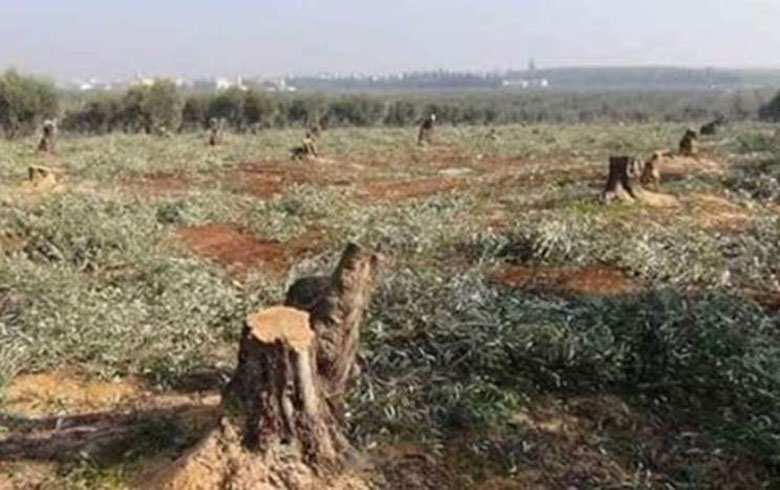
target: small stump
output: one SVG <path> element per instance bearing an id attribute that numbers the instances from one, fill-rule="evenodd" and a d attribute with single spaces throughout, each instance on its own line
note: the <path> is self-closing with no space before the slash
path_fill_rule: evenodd
<path id="1" fill-rule="evenodd" d="M 42 136 L 38 146 L 38 151 L 44 153 L 53 153 L 55 148 L 56 126 L 56 122 L 53 120 L 46 120 L 43 125 Z"/>
<path id="2" fill-rule="evenodd" d="M 37 189 L 47 189 L 53 187 L 57 184 L 57 179 L 54 171 L 50 168 L 42 166 L 33 165 L 28 168 L 28 181 L 31 187 Z"/>

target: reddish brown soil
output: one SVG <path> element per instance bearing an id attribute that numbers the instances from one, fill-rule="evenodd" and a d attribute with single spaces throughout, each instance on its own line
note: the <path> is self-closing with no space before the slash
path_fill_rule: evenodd
<path id="1" fill-rule="evenodd" d="M 171 173 L 160 172 L 156 172 L 145 175 L 138 179 L 130 180 L 130 187 L 136 189 L 142 189 L 145 194 L 154 197 L 163 197 L 175 194 L 185 193 L 192 184 L 188 179 L 183 176 Z"/>
<path id="2" fill-rule="evenodd" d="M 368 197 L 381 199 L 400 200 L 427 196 L 447 192 L 465 187 L 467 180 L 460 178 L 427 178 L 417 180 L 398 182 L 377 181 L 373 182 L 368 182 L 361 185 L 358 195 L 362 197 Z"/>
<path id="3" fill-rule="evenodd" d="M 285 267 L 285 248 L 283 244 L 277 241 L 261 240 L 246 232 L 238 225 L 217 223 L 179 229 L 176 236 L 198 254 L 213 260 L 229 270 L 244 270 L 259 267 L 265 267 L 279 274 Z"/>
<path id="4" fill-rule="evenodd" d="M 776 292 L 760 291 L 752 290 L 748 290 L 743 292 L 746 296 L 765 308 L 771 310 L 780 310 L 780 293 Z"/>
<path id="5" fill-rule="evenodd" d="M 560 292 L 605 295 L 615 295 L 632 293 L 639 290 L 639 285 L 616 269 L 602 266 L 574 267 L 539 267 L 513 266 L 498 271 L 492 275 L 492 280 L 499 284 L 516 288 L 527 289 L 546 289 Z"/>
<path id="6" fill-rule="evenodd" d="M 25 240 L 21 237 L 16 235 L 4 234 L 0 234 L 0 253 L 9 253 L 19 251 L 23 249 L 25 245 Z"/>
<path id="7" fill-rule="evenodd" d="M 308 184 L 322 186 L 339 185 L 337 186 L 350 185 L 366 173 L 364 167 L 354 164 L 335 162 L 322 159 L 315 161 L 279 161 L 251 162 L 243 163 L 229 170 L 225 177 L 227 187 L 231 190 L 238 193 L 247 193 L 263 197 L 269 197 L 281 192 L 287 187 L 297 184 Z"/>
<path id="8" fill-rule="evenodd" d="M 308 233 L 293 242 L 285 243 L 273 240 L 263 240 L 256 237 L 239 225 L 227 223 L 215 223 L 184 228 L 176 231 L 176 238 L 182 241 L 198 254 L 216 262 L 229 272 L 241 275 L 252 269 L 263 268 L 275 274 L 284 274 L 295 258 L 318 250 L 318 235 L 314 232 Z"/>

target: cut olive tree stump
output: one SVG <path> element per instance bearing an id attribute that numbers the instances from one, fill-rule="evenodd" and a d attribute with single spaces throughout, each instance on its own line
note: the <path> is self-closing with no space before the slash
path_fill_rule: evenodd
<path id="1" fill-rule="evenodd" d="M 43 126 L 41 139 L 38 145 L 38 151 L 45 153 L 53 153 L 55 148 L 56 121 L 52 120 L 45 120 Z"/>
<path id="2" fill-rule="evenodd" d="M 653 206 L 661 207 L 678 205 L 678 201 L 672 196 L 646 190 L 642 185 L 643 181 L 651 185 L 660 183 L 660 172 L 656 162 L 652 161 L 648 164 L 638 159 L 626 156 L 610 156 L 609 174 L 606 185 L 601 197 L 604 202 L 618 201 L 631 203 L 640 202 Z"/>
<path id="3" fill-rule="evenodd" d="M 360 322 L 369 303 L 379 255 L 351 243 L 346 249 L 330 280 L 310 305 L 310 312 L 285 306 L 274 307 L 248 316 L 241 335 L 237 369 L 224 392 L 218 424 L 200 443 L 154 479 L 152 488 L 171 490 L 252 490 L 329 488 L 328 480 L 340 470 L 351 447 L 345 435 L 345 409 L 347 392 L 355 381 Z"/>
<path id="4" fill-rule="evenodd" d="M 349 445 L 338 422 L 325 398 L 317 372 L 315 332 L 310 327 L 308 312 L 285 307 L 274 307 L 249 316 L 241 336 L 238 367 L 223 396 L 219 424 L 200 443 L 157 479 L 156 488 L 175 490 L 213 490 L 228 488 L 239 490 L 315 488 L 318 479 L 339 469 Z"/>
<path id="5" fill-rule="evenodd" d="M 47 190 L 57 185 L 57 179 L 56 172 L 52 168 L 36 165 L 32 165 L 28 167 L 28 185 L 32 188 L 38 190 Z"/>

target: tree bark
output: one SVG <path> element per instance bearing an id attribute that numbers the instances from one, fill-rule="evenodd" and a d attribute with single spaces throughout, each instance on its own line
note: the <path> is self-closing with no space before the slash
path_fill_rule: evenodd
<path id="1" fill-rule="evenodd" d="M 640 202 L 653 207 L 672 207 L 679 204 L 676 198 L 670 195 L 657 192 L 652 192 L 644 188 L 643 184 L 654 187 L 654 191 L 658 189 L 660 181 L 660 171 L 658 167 L 659 160 L 654 157 L 646 163 L 628 156 L 612 156 L 610 160 L 609 174 L 606 185 L 601 197 L 604 202 L 618 201 L 631 203 Z"/>
<path id="2" fill-rule="evenodd" d="M 607 202 L 615 200 L 630 202 L 634 202 L 638 197 L 638 189 L 640 186 L 636 173 L 632 167 L 633 159 L 627 156 L 610 156 L 609 173 L 605 189 L 602 194 L 602 199 Z"/>
<path id="3" fill-rule="evenodd" d="M 346 395 L 357 377 L 357 356 L 360 324 L 369 301 L 374 278 L 380 255 L 351 244 L 346 249 L 324 292 L 311 308 L 311 312 L 283 306 L 274 307 L 248 316 L 241 335 L 237 368 L 223 395 L 218 426 L 194 448 L 156 478 L 153 488 L 169 490 L 205 490 L 229 488 L 235 490 L 328 488 L 322 480 L 340 469 L 350 448 L 345 432 Z"/>

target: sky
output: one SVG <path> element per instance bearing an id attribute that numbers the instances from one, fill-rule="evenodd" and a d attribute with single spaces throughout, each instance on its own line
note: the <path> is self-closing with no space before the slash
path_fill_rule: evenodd
<path id="1" fill-rule="evenodd" d="M 437 69 L 481 71 L 524 67 L 532 56 L 539 67 L 653 65 L 780 68 L 780 0 L 255 0 L 0 0 L 0 68 L 13 67 L 21 71 L 44 74 L 63 80 L 69 79 L 129 77 L 137 73 L 190 78 L 207 76 L 274 76 L 292 73 L 349 72 L 376 73 Z"/>

